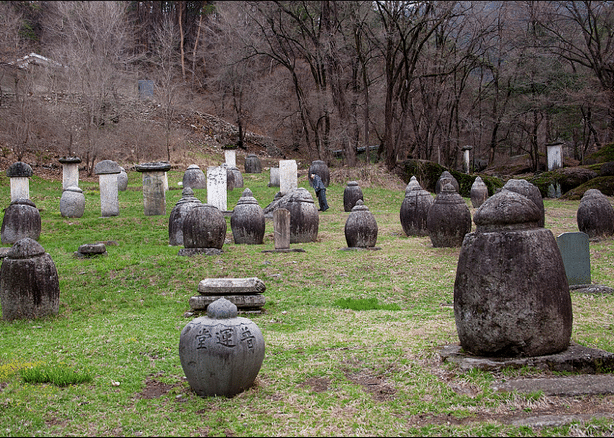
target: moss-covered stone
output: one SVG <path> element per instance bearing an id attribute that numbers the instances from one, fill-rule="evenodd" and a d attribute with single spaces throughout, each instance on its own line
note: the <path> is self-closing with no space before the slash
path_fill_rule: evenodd
<path id="1" fill-rule="evenodd" d="M 561 168 L 551 171 L 538 174 L 527 180 L 538 187 L 543 197 L 548 197 L 548 188 L 552 185 L 558 183 L 561 189 L 561 193 L 565 194 L 569 191 L 572 190 L 598 176 L 598 173 L 588 168 L 580 167 L 572 167 L 568 168 Z"/>
<path id="2" fill-rule="evenodd" d="M 561 197 L 561 199 L 572 200 L 580 200 L 586 191 L 590 189 L 597 189 L 601 191 L 604 195 L 609 196 L 614 196 L 614 176 L 598 176 L 579 186 L 565 193 Z"/>
<path id="3" fill-rule="evenodd" d="M 593 162 L 594 163 L 603 163 L 611 161 L 614 161 L 614 143 L 610 143 L 603 146 L 596 152 L 586 157 L 585 156 L 585 161 L 589 163 Z"/>

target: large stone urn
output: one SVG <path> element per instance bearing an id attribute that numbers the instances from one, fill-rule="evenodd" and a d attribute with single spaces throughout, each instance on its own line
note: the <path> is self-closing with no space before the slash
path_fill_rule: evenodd
<path id="1" fill-rule="evenodd" d="M 23 198 L 18 198 L 12 202 L 5 210 L 1 228 L 1 240 L 2 244 L 13 244 L 19 240 L 25 238 L 30 238 L 34 240 L 38 240 L 41 232 L 41 217 L 39 212 L 35 205 L 31 200 Z"/>
<path id="2" fill-rule="evenodd" d="M 447 183 L 436 197 L 433 204 L 429 209 L 427 217 L 427 228 L 429 236 L 434 247 L 461 247 L 465 234 L 470 232 L 472 224 L 470 211 L 463 198 L 457 192 L 451 183 Z"/>
<path id="3" fill-rule="evenodd" d="M 343 195 L 344 211 L 350 213 L 358 200 L 364 200 L 363 193 L 357 181 L 349 181 L 344 191 Z"/>
<path id="4" fill-rule="evenodd" d="M 309 168 L 308 178 L 311 185 L 312 183 L 311 174 L 317 174 L 321 178 L 324 185 L 328 188 L 330 181 L 330 171 L 326 163 L 322 160 L 313 160 Z"/>
<path id="5" fill-rule="evenodd" d="M 227 231 L 227 224 L 223 214 L 217 207 L 209 204 L 200 204 L 192 207 L 186 216 L 183 223 L 183 242 L 184 248 L 179 251 L 178 255 L 194 255 L 198 254 L 217 255 L 221 254 Z"/>
<path id="6" fill-rule="evenodd" d="M 197 164 L 191 164 L 184 173 L 182 181 L 182 187 L 190 187 L 193 189 L 207 189 L 207 179 L 204 173 Z"/>
<path id="7" fill-rule="evenodd" d="M 344 231 L 347 244 L 349 248 L 370 248 L 374 247 L 377 241 L 378 228 L 376 220 L 373 214 L 369 210 L 360 198 L 356 203 L 346 221 Z"/>
<path id="8" fill-rule="evenodd" d="M 614 234 L 614 210 L 608 198 L 598 189 L 589 189 L 584 194 L 581 200 L 577 211 L 576 218 L 579 231 L 586 233 L 591 238 L 601 236 L 609 236 Z"/>
<path id="9" fill-rule="evenodd" d="M 400 220 L 403 230 L 407 236 L 424 236 L 428 235 L 427 223 L 428 213 L 435 200 L 431 194 L 422 188 L 416 178 L 413 175 L 405 190 L 405 196 L 400 209 Z"/>
<path id="10" fill-rule="evenodd" d="M 290 213 L 290 243 L 298 243 L 315 242 L 317 238 L 319 223 L 318 211 L 311 195 L 307 189 L 303 188 L 299 188 L 291 192 L 287 197 L 287 202 L 279 206 L 287 209 Z"/>
<path id="11" fill-rule="evenodd" d="M 237 316 L 237 306 L 225 298 L 220 298 L 207 306 L 207 316 L 197 318 L 187 324 L 181 332 L 179 346 L 179 355 L 182 368 L 192 389 L 201 397 L 216 396 L 231 397 L 249 388 L 255 380 L 260 370 L 265 354 L 265 343 L 262 333 L 256 324 L 249 319 Z"/>
<path id="12" fill-rule="evenodd" d="M 505 184 L 503 188 L 523 195 L 527 197 L 536 204 L 541 214 L 541 218 L 538 225 L 541 227 L 545 227 L 545 210 L 542 196 L 538 187 L 526 180 L 522 179 L 511 179 Z"/>
<path id="13" fill-rule="evenodd" d="M 83 216 L 85 208 L 85 197 L 82 190 L 79 187 L 71 186 L 64 189 L 60 201 L 60 212 L 62 217 L 75 218 L 79 218 Z"/>
<path id="14" fill-rule="evenodd" d="M 471 187 L 470 192 L 470 197 L 473 208 L 478 208 L 485 202 L 489 195 L 487 186 L 483 181 L 480 176 L 477 176 Z"/>
<path id="15" fill-rule="evenodd" d="M 454 287 L 454 310 L 457 332 L 463 349 L 475 355 L 499 357 L 530 357 L 557 353 L 566 349 L 569 345 L 572 328 L 572 308 L 568 282 L 565 271 L 563 260 L 552 232 L 539 226 L 541 215 L 539 208 L 528 198 L 515 192 L 504 189 L 484 202 L 474 215 L 476 231 L 466 235 L 460 251 Z"/>
<path id="16" fill-rule="evenodd" d="M 262 171 L 262 166 L 260 161 L 257 155 L 255 154 L 248 154 L 246 157 L 244 166 L 245 170 L 245 173 L 261 173 Z"/>
<path id="17" fill-rule="evenodd" d="M 194 192 L 190 186 L 188 186 L 183 188 L 182 193 L 182 197 L 173 208 L 169 216 L 169 245 L 174 246 L 183 245 L 183 224 L 185 219 L 191 208 L 197 205 L 202 205 L 202 202 L 194 196 Z"/>
<path id="18" fill-rule="evenodd" d="M 237 204 L 233 210 L 230 221 L 233 237 L 235 244 L 262 244 L 265 231 L 265 219 L 263 211 L 254 197 L 250 189 L 246 188 L 243 192 L 242 197 L 238 200 Z"/>

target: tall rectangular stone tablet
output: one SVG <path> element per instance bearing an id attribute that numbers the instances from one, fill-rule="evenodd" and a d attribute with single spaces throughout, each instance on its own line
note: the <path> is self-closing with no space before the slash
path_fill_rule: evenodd
<path id="1" fill-rule="evenodd" d="M 292 191 L 297 189 L 298 185 L 297 180 L 297 165 L 296 160 L 280 160 L 279 170 L 280 180 L 280 194 L 285 195 Z"/>
<path id="2" fill-rule="evenodd" d="M 207 168 L 207 203 L 216 207 L 224 213 L 227 209 L 227 171 L 225 167 L 221 166 Z"/>
<path id="3" fill-rule="evenodd" d="M 589 236 L 583 232 L 567 232 L 559 235 L 556 239 L 563 261 L 569 285 L 587 284 L 591 284 L 590 258 L 589 241 Z"/>

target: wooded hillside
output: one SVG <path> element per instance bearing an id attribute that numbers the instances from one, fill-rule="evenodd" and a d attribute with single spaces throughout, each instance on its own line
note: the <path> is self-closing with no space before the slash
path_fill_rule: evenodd
<path id="1" fill-rule="evenodd" d="M 108 159 L 129 162 L 167 160 L 186 147 L 199 149 L 229 145 L 260 150 L 274 157 L 334 160 L 335 151 L 340 151 L 344 164 L 356 166 L 359 148 L 377 145 L 379 157 L 390 170 L 404 158 L 431 160 L 450 168 L 459 168 L 464 145 L 472 145 L 471 157 L 477 168 L 510 156 L 528 154 L 532 170 L 540 170 L 540 159 L 550 142 L 564 142 L 565 156 L 580 161 L 614 139 L 614 5 L 610 2 L 577 1 L 569 2 L 292 1 L 222 2 L 201 1 L 85 2 L 0 2 L 0 154 L 15 161 L 29 154 L 39 160 L 60 155 L 79 155 L 90 170 L 97 160 Z"/>

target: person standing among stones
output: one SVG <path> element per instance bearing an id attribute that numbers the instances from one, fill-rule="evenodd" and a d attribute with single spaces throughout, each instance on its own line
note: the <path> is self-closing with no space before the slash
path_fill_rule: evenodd
<path id="1" fill-rule="evenodd" d="M 311 176 L 311 184 L 315 191 L 318 199 L 319 205 L 320 206 L 319 211 L 325 212 L 329 207 L 327 203 L 326 196 L 326 187 L 323 182 L 319 175 L 312 173 Z"/>

